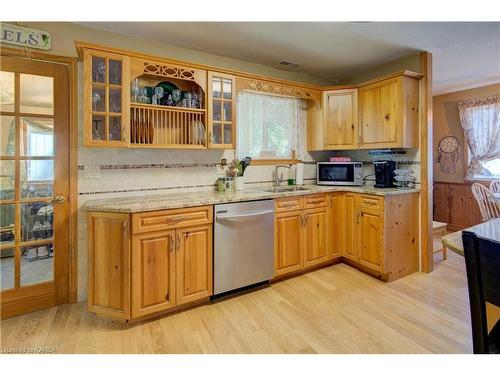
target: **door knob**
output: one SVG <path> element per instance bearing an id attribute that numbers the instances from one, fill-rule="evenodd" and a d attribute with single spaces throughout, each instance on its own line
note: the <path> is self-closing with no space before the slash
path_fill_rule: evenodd
<path id="1" fill-rule="evenodd" d="M 66 197 L 64 196 L 59 195 L 54 197 L 51 202 L 54 204 L 61 204 L 65 202 L 66 201 Z"/>

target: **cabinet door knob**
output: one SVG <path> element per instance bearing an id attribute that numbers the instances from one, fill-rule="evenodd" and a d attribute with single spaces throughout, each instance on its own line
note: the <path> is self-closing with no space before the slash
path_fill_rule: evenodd
<path id="1" fill-rule="evenodd" d="M 390 117 L 390 114 L 386 114 L 384 118 L 385 118 L 386 121 L 389 121 Z"/>
<path id="2" fill-rule="evenodd" d="M 165 297 L 166 300 L 170 299 L 169 298 L 169 293 L 167 293 Z"/>

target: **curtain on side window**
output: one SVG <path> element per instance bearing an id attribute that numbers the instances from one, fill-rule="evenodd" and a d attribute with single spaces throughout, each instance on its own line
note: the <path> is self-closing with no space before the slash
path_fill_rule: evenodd
<path id="1" fill-rule="evenodd" d="M 470 161 L 467 170 L 467 179 L 472 179 L 475 175 L 484 174 L 484 168 L 483 163 L 491 160 L 500 158 L 500 97 L 493 97 L 464 102 L 459 104 L 459 111 L 461 123 L 471 155 Z"/>
<path id="2" fill-rule="evenodd" d="M 238 94 L 237 131 L 237 154 L 239 158 L 250 156 L 255 159 L 286 159 L 294 157 L 302 159 L 305 147 L 305 132 L 306 118 L 305 103 L 299 99 L 247 92 L 242 92 Z"/>

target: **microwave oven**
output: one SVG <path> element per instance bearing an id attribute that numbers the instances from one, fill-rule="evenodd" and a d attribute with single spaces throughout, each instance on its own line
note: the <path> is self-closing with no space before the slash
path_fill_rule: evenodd
<path id="1" fill-rule="evenodd" d="M 360 162 L 317 162 L 317 185 L 348 185 L 363 186 L 363 164 Z"/>

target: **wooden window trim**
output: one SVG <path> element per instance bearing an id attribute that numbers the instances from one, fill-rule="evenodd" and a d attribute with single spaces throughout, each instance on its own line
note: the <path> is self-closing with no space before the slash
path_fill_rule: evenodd
<path id="1" fill-rule="evenodd" d="M 296 159 L 252 159 L 251 165 L 256 165 L 254 166 L 262 165 L 271 165 L 286 164 L 290 164 L 294 165 L 300 162 L 300 160 Z"/>

